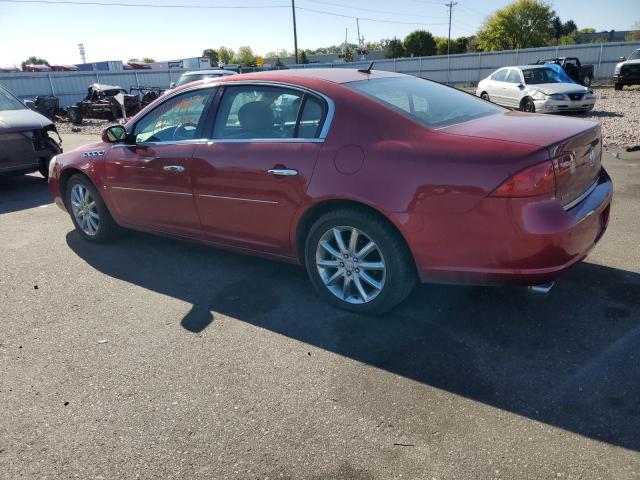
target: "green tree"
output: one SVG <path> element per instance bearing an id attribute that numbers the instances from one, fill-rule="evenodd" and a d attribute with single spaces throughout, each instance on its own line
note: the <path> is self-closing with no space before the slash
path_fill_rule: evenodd
<path id="1" fill-rule="evenodd" d="M 555 16 L 551 21 L 552 35 L 556 42 L 557 43 L 560 38 L 563 34 L 563 24 L 559 16 Z"/>
<path id="2" fill-rule="evenodd" d="M 306 51 L 303 50 L 300 54 L 299 57 L 299 63 L 302 64 L 308 64 L 309 62 L 309 60 L 307 56 Z"/>
<path id="3" fill-rule="evenodd" d="M 217 66 L 218 62 L 218 55 L 216 50 L 214 49 L 209 48 L 202 51 L 202 57 L 206 57 L 210 59 L 210 64 L 213 66 Z"/>
<path id="4" fill-rule="evenodd" d="M 151 57 L 143 57 L 142 62 L 145 63 L 155 63 L 155 60 Z"/>
<path id="5" fill-rule="evenodd" d="M 562 31 L 563 35 L 568 35 L 578 30 L 576 23 L 572 20 L 568 20 L 568 21 L 564 23 L 562 27 Z"/>
<path id="6" fill-rule="evenodd" d="M 341 53 L 340 58 L 342 58 L 345 62 L 350 63 L 348 62 L 353 62 L 353 50 L 352 45 L 347 43 L 344 48 L 343 53 Z"/>
<path id="7" fill-rule="evenodd" d="M 217 50 L 218 61 L 220 65 L 225 65 L 233 63 L 234 57 L 235 55 L 233 51 L 229 48 L 222 46 Z"/>
<path id="8" fill-rule="evenodd" d="M 21 67 L 24 68 L 26 64 L 27 65 L 44 65 L 49 66 L 49 65 L 48 61 L 42 58 L 34 56 L 31 56 L 25 60 L 21 63 Z"/>
<path id="9" fill-rule="evenodd" d="M 435 37 L 436 49 L 436 54 L 439 55 L 446 55 L 447 51 L 447 43 L 448 41 L 446 37 L 442 37 L 438 36 L 440 37 Z"/>
<path id="10" fill-rule="evenodd" d="M 273 51 L 270 51 L 266 53 L 264 58 L 274 58 L 278 57 L 278 56 L 277 52 Z"/>
<path id="11" fill-rule="evenodd" d="M 640 22 L 635 22 L 630 33 L 626 35 L 625 40 L 630 41 L 635 41 L 640 40 Z"/>
<path id="12" fill-rule="evenodd" d="M 238 51 L 236 58 L 238 63 L 243 66 L 255 66 L 257 59 L 256 55 L 253 53 L 252 49 L 248 46 L 241 46 Z"/>
<path id="13" fill-rule="evenodd" d="M 405 37 L 404 42 L 405 56 L 426 56 L 435 55 L 437 50 L 436 43 L 432 34 L 424 30 L 416 30 Z"/>
<path id="14" fill-rule="evenodd" d="M 389 41 L 385 50 L 385 58 L 391 59 L 392 58 L 397 58 L 404 57 L 405 55 L 404 47 L 402 41 L 395 37 Z"/>
<path id="15" fill-rule="evenodd" d="M 490 51 L 494 50 L 519 49 L 544 46 L 552 34 L 552 20 L 555 15 L 549 4 L 539 0 L 517 0 L 504 8 L 498 10 L 492 15 L 487 18 L 477 35 L 478 45 L 484 50 Z"/>

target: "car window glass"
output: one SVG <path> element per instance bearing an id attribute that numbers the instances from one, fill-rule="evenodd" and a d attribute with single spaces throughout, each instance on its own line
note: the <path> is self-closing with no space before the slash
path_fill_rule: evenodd
<path id="1" fill-rule="evenodd" d="M 295 138 L 297 117 L 304 93 L 284 88 L 267 86 L 232 86 L 226 88 L 216 116 L 213 135 L 213 139 L 262 139 Z"/>
<path id="2" fill-rule="evenodd" d="M 521 81 L 520 75 L 517 69 L 511 69 L 508 74 L 506 80 L 506 82 L 510 83 L 519 84 Z"/>
<path id="3" fill-rule="evenodd" d="M 136 143 L 146 142 L 177 141 L 194 139 L 198 124 L 211 93 L 210 89 L 187 92 L 166 101 L 151 111 L 137 123 L 134 129 L 134 134 Z"/>
<path id="4" fill-rule="evenodd" d="M 316 138 L 320 133 L 324 111 L 324 103 L 319 99 L 310 95 L 305 99 L 303 110 L 300 119 L 300 123 L 298 129 L 298 137 L 303 138 Z"/>
<path id="5" fill-rule="evenodd" d="M 501 70 L 500 70 L 492 75 L 491 79 L 497 81 L 505 81 L 507 73 L 507 70 L 505 69 Z"/>
<path id="6" fill-rule="evenodd" d="M 0 110 L 18 110 L 26 108 L 21 102 L 8 93 L 0 89 Z"/>
<path id="7" fill-rule="evenodd" d="M 462 122 L 503 111 L 503 109 L 456 89 L 415 77 L 393 77 L 344 83 L 344 85 L 357 91 L 429 127 L 440 127 Z"/>
<path id="8" fill-rule="evenodd" d="M 534 68 L 530 69 L 524 69 L 522 72 L 525 80 L 525 84 L 530 85 L 535 84 L 558 83 L 562 83 L 559 73 L 555 71 L 551 68 Z"/>
<path id="9" fill-rule="evenodd" d="M 628 60 L 635 60 L 640 58 L 640 50 L 635 50 L 637 51 L 632 52 L 627 59 Z"/>

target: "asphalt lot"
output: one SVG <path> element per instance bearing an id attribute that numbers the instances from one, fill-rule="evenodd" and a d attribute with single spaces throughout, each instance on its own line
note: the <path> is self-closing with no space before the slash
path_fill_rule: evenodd
<path id="1" fill-rule="evenodd" d="M 420 285 L 406 303 L 385 317 L 361 317 L 332 309 L 315 296 L 302 268 L 132 232 L 115 243 L 100 247 L 86 243 L 74 232 L 69 217 L 52 204 L 45 183 L 36 175 L 0 180 L 0 451 L 0 478 L 58 478 L 107 479 L 133 478 L 290 479 L 633 479 L 640 474 L 640 155 L 622 153 L 618 159 L 608 154 L 604 162 L 615 182 L 615 192 L 609 231 L 587 260 L 567 273 L 548 296 L 535 296 L 520 288 L 491 288 Z M 74 143 L 91 140 L 88 136 L 65 137 L 66 150 Z"/>

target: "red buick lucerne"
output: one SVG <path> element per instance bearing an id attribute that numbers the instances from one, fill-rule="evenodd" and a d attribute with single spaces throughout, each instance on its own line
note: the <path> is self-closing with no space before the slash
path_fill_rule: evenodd
<path id="1" fill-rule="evenodd" d="M 290 70 L 240 75 L 191 83 L 167 93 L 124 125 L 111 126 L 103 132 L 102 141 L 53 157 L 50 166 L 49 185 L 57 204 L 68 212 L 79 234 L 90 243 L 111 240 L 122 227 L 151 232 L 305 265 L 314 288 L 331 304 L 356 312 L 381 313 L 396 305 L 408 295 L 416 281 L 476 284 L 544 285 L 588 254 L 607 228 L 613 183 L 601 165 L 602 142 L 599 124 L 579 119 L 512 112 L 458 90 L 433 82 L 396 73 L 335 68 Z"/>

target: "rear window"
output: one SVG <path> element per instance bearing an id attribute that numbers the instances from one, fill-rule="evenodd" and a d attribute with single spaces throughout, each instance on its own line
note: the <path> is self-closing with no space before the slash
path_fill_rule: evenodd
<path id="1" fill-rule="evenodd" d="M 456 89 L 433 82 L 415 77 L 396 77 L 394 78 L 384 78 L 351 82 L 344 85 L 367 96 L 384 105 L 393 109 L 426 126 L 434 128 L 442 127 L 502 112 L 503 108 L 484 101 L 476 97 Z"/>

